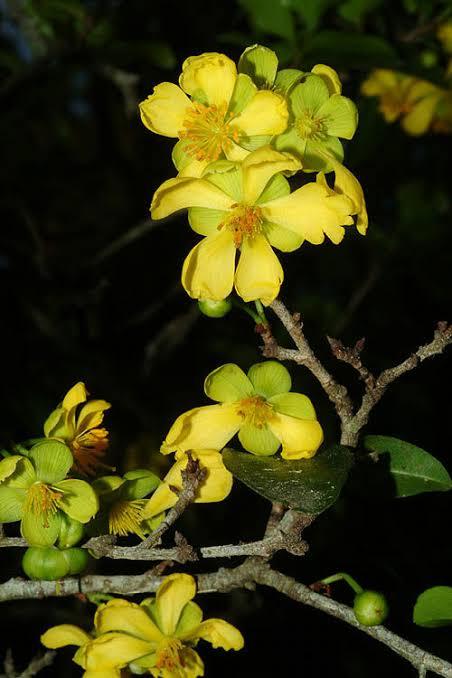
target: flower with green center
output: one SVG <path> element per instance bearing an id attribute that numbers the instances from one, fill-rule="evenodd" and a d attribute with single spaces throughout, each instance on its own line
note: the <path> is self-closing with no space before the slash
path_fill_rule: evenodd
<path id="1" fill-rule="evenodd" d="M 127 472 L 123 477 L 113 475 L 100 477 L 93 482 L 92 486 L 99 498 L 100 508 L 98 515 L 89 524 L 88 529 L 91 534 L 103 534 L 108 533 L 119 536 L 126 536 L 130 534 L 135 534 L 143 539 L 148 532 L 154 530 L 164 517 L 164 513 L 154 514 L 152 522 L 143 517 L 143 509 L 146 504 L 146 497 L 157 489 L 160 484 L 160 479 L 153 473 L 145 468 Z"/>
<path id="2" fill-rule="evenodd" d="M 199 640 L 205 640 L 215 648 L 241 650 L 244 644 L 242 634 L 232 625 L 221 619 L 210 619 L 203 621 L 203 613 L 199 606 L 192 600 L 196 593 L 195 579 L 189 575 L 176 573 L 165 578 L 159 587 L 155 597 L 144 599 L 140 605 L 121 599 L 114 599 L 99 606 L 95 616 L 95 638 L 75 626 L 63 625 L 52 627 L 40 638 L 45 647 L 55 649 L 68 645 L 79 646 L 73 660 L 85 669 L 85 678 L 119 678 L 121 669 L 129 667 L 133 673 L 149 674 L 156 678 L 196 678 L 204 675 L 204 665 L 195 648 Z"/>
<path id="3" fill-rule="evenodd" d="M 239 164 L 223 161 L 209 165 L 202 178 L 179 177 L 163 182 L 152 199 L 151 212 L 153 219 L 161 219 L 181 209 L 189 208 L 189 222 L 194 231 L 205 237 L 189 254 L 184 263 L 182 273 L 182 285 L 192 298 L 219 301 L 226 298 L 235 286 L 236 291 L 246 302 L 260 299 L 267 306 L 277 297 L 283 280 L 283 270 L 272 247 L 288 253 L 300 247 L 305 240 L 313 244 L 322 244 L 326 235 L 336 244 L 342 240 L 345 230 L 343 226 L 353 224 L 353 201 L 346 195 L 337 193 L 326 185 L 323 175 L 317 175 L 317 181 L 308 183 L 291 193 L 289 184 L 281 173 L 286 171 L 294 172 L 301 168 L 300 162 L 293 156 L 265 146 L 251 153 Z M 237 250 L 240 254 L 237 269 L 235 263 Z"/>
<path id="4" fill-rule="evenodd" d="M 364 95 L 379 97 L 379 109 L 386 121 L 391 123 L 401 118 L 402 127 L 407 134 L 414 136 L 425 134 L 431 126 L 434 120 L 438 105 L 447 92 L 431 83 L 402 73 L 384 69 L 375 69 L 362 85 L 361 90 Z"/>
<path id="5" fill-rule="evenodd" d="M 192 459 L 199 461 L 200 467 L 206 470 L 206 476 L 199 486 L 194 501 L 196 503 L 210 503 L 223 501 L 229 494 L 232 488 L 233 482 L 232 474 L 224 466 L 221 453 L 214 449 L 189 449 Z M 183 486 L 182 471 L 187 467 L 188 461 L 187 452 L 178 451 L 175 456 L 176 461 L 167 474 L 162 482 L 147 502 L 143 510 L 143 518 L 155 520 L 167 510 L 176 504 L 178 497 L 177 493 Z"/>
<path id="6" fill-rule="evenodd" d="M 141 119 L 146 127 L 153 132 L 165 136 L 179 139 L 173 151 L 173 161 L 181 176 L 200 176 L 208 164 L 221 158 L 241 161 L 252 149 L 267 143 L 273 135 L 283 132 L 287 125 L 288 113 L 284 97 L 277 93 L 266 90 L 259 90 L 247 74 L 238 74 L 234 62 L 222 53 L 207 53 L 191 57 L 184 61 L 178 86 L 167 81 L 156 86 L 152 95 L 140 104 Z"/>
<path id="7" fill-rule="evenodd" d="M 285 367 L 276 361 L 267 361 L 253 365 L 246 375 L 236 364 L 225 364 L 207 375 L 204 385 L 206 395 L 220 404 L 195 408 L 179 416 L 171 427 L 161 448 L 161 453 L 181 452 L 193 448 L 210 448 L 222 449 L 237 432 L 242 446 L 251 453 L 262 456 L 274 455 L 282 444 L 281 456 L 286 459 L 310 458 L 315 454 L 323 440 L 323 433 L 312 404 L 308 397 L 302 394 L 291 392 L 291 377 Z"/>
<path id="8" fill-rule="evenodd" d="M 341 84 L 337 73 L 328 66 L 318 64 L 307 74 L 290 70 L 279 72 L 279 87 L 284 89 L 286 93 L 290 112 L 289 123 L 286 131 L 276 137 L 273 142 L 276 150 L 289 152 L 300 158 L 304 171 L 329 171 L 333 168 L 326 160 L 325 151 L 339 161 L 343 159 L 343 148 L 339 138 L 351 139 L 356 131 L 358 116 L 357 108 L 351 99 L 341 95 Z"/>
<path id="9" fill-rule="evenodd" d="M 104 411 L 111 407 L 110 403 L 103 400 L 94 400 L 86 401 L 89 395 L 83 382 L 78 382 L 67 393 L 62 402 L 49 416 L 44 425 L 44 433 L 47 438 L 54 438 L 64 441 L 71 449 L 74 459 L 73 469 L 84 476 L 95 475 L 98 468 L 108 468 L 101 460 L 104 455 L 109 443 L 108 438 L 108 431 L 104 428 L 99 428 L 103 421 Z"/>
<path id="10" fill-rule="evenodd" d="M 45 441 L 34 445 L 28 453 L 28 457 L 17 455 L 8 457 L 0 462 L 0 523 L 7 523 L 21 521 L 21 534 L 31 546 L 50 546 L 56 542 L 60 531 L 62 514 L 67 514 L 70 518 L 86 524 L 98 511 L 98 502 L 96 494 L 89 484 L 84 481 L 75 479 L 65 479 L 73 463 L 72 454 L 66 445 L 57 441 Z"/>

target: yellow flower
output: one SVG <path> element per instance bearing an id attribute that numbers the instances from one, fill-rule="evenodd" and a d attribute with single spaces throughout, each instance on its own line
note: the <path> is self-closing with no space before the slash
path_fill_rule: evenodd
<path id="1" fill-rule="evenodd" d="M 210 503 L 222 501 L 228 496 L 232 488 L 233 480 L 232 474 L 224 466 L 221 453 L 214 449 L 189 449 L 192 458 L 199 461 L 201 468 L 205 468 L 208 473 L 198 489 L 195 503 Z M 175 454 L 176 462 L 168 472 L 163 481 L 155 491 L 144 507 L 142 514 L 142 519 L 151 519 L 162 514 L 176 503 L 178 498 L 177 491 L 182 489 L 183 483 L 181 472 L 186 468 L 188 461 L 187 453 L 179 451 Z"/>
<path id="2" fill-rule="evenodd" d="M 180 139 L 173 150 L 173 160 L 181 176 L 201 176 L 203 170 L 211 162 L 225 157 L 232 160 L 242 160 L 248 153 L 249 149 L 267 143 L 271 136 L 283 132 L 287 126 L 288 112 L 284 96 L 268 90 L 259 90 L 247 74 L 237 74 L 236 64 L 224 54 L 206 53 L 185 59 L 179 81 L 180 87 L 167 81 L 156 86 L 152 95 L 140 104 L 141 119 L 148 129 L 161 135 Z"/>
<path id="3" fill-rule="evenodd" d="M 452 20 L 449 20 L 439 25 L 436 35 L 439 41 L 441 42 L 442 46 L 446 53 L 452 54 Z"/>
<path id="4" fill-rule="evenodd" d="M 393 122 L 400 118 L 404 131 L 411 135 L 416 136 L 426 133 L 431 126 L 439 102 L 444 95 L 444 90 L 429 82 L 398 72 L 382 69 L 377 69 L 371 73 L 369 77 L 362 85 L 362 93 L 367 96 L 379 96 L 379 108 L 387 122 Z"/>
<path id="5" fill-rule="evenodd" d="M 266 146 L 250 153 L 240 165 L 226 161 L 218 161 L 207 168 L 202 178 L 174 178 L 163 183 L 153 197 L 151 211 L 153 219 L 161 219 L 181 209 L 189 208 L 189 221 L 193 230 L 206 237 L 190 252 L 183 265 L 182 284 L 191 298 L 221 300 L 230 294 L 234 285 L 237 292 L 246 302 L 261 299 L 266 306 L 276 298 L 283 280 L 283 269 L 271 247 L 287 252 L 297 250 L 305 240 L 313 244 L 322 244 L 326 235 L 337 245 L 345 235 L 343 226 L 353 224 L 354 205 L 351 199 L 328 188 L 321 174 L 317 176 L 317 181 L 308 183 L 291 193 L 289 184 L 280 172 L 296 172 L 302 165 L 295 157 Z M 235 263 L 237 249 L 240 253 L 237 269 Z"/>
<path id="6" fill-rule="evenodd" d="M 204 388 L 206 395 L 220 404 L 195 408 L 179 416 L 171 428 L 161 448 L 163 454 L 174 452 L 180 453 L 192 448 L 211 448 L 222 449 L 237 432 L 242 445 L 247 451 L 260 456 L 274 455 L 282 444 L 281 456 L 286 459 L 310 458 L 315 454 L 323 440 L 323 433 L 311 401 L 305 395 L 291 392 L 291 378 L 285 367 L 276 361 L 266 361 L 252 366 L 246 375 L 236 364 L 226 364 L 211 372 L 205 380 Z"/>
<path id="7" fill-rule="evenodd" d="M 104 411 L 111 407 L 110 403 L 103 400 L 91 400 L 87 402 L 88 393 L 83 382 L 78 382 L 67 393 L 62 402 L 49 416 L 44 425 L 44 433 L 46 437 L 59 439 L 65 442 L 71 449 L 74 459 L 73 469 L 84 476 L 95 475 L 98 467 L 109 468 L 100 460 L 104 455 L 109 443 L 108 438 L 108 431 L 104 428 L 99 428 L 103 421 Z"/>
<path id="8" fill-rule="evenodd" d="M 174 574 L 165 578 L 154 597 L 143 600 L 140 605 L 121 599 L 114 599 L 99 607 L 95 616 L 95 639 L 77 627 L 64 625 L 51 628 L 40 639 L 46 647 L 53 649 L 72 644 L 80 646 L 73 660 L 86 670 L 84 676 L 91 678 L 115 678 L 120 676 L 120 670 L 128 665 L 135 673 L 147 673 L 157 678 L 196 678 L 204 675 L 204 664 L 194 648 L 201 639 L 210 642 L 214 648 L 241 650 L 244 644 L 242 635 L 235 627 L 221 619 L 209 619 L 202 622 L 203 612 L 192 600 L 196 592 L 195 579 L 188 574 Z"/>

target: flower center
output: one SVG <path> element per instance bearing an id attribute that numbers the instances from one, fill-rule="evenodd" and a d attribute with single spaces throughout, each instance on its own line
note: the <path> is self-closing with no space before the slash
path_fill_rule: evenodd
<path id="1" fill-rule="evenodd" d="M 182 655 L 183 645 L 181 641 L 173 638 L 165 638 L 158 645 L 156 656 L 156 667 L 159 669 L 165 669 L 171 672 L 177 670 L 179 668 L 184 666 L 184 661 Z M 174 675 L 178 675 L 177 671 Z"/>
<path id="2" fill-rule="evenodd" d="M 254 206 L 250 206 L 242 204 L 234 204 L 231 212 L 225 220 L 219 224 L 218 229 L 225 228 L 232 232 L 235 245 L 238 249 L 241 246 L 244 238 L 252 238 L 256 235 L 261 232 L 263 219 L 261 208 Z"/>
<path id="3" fill-rule="evenodd" d="M 405 94 L 398 96 L 393 92 L 390 92 L 382 95 L 380 102 L 380 107 L 382 111 L 392 118 L 396 118 L 400 115 L 408 114 L 412 110 L 413 106 L 411 102 L 405 100 Z"/>
<path id="4" fill-rule="evenodd" d="M 87 476 L 92 476 L 96 474 L 98 468 L 110 469 L 113 468 L 100 461 L 109 445 L 108 432 L 105 428 L 96 428 L 77 435 L 70 443 L 70 445 L 74 458 L 73 469 L 82 475 Z"/>
<path id="5" fill-rule="evenodd" d="M 142 514 L 142 510 L 146 500 L 131 500 L 133 501 L 123 500 L 116 501 L 111 507 L 109 513 L 109 530 L 110 534 L 115 534 L 121 536 L 126 536 L 133 533 L 143 538 L 145 537 L 141 528 Z"/>
<path id="6" fill-rule="evenodd" d="M 41 482 L 36 482 L 28 489 L 25 507 L 25 511 L 37 516 L 43 516 L 44 519 L 43 526 L 48 528 L 48 521 L 49 517 L 57 512 L 59 508 L 59 502 L 63 495 L 62 492 L 51 486 Z"/>
<path id="7" fill-rule="evenodd" d="M 192 108 L 188 109 L 183 125 L 183 129 L 179 133 L 180 139 L 186 139 L 187 143 L 184 148 L 185 152 L 200 161 L 212 162 L 217 160 L 223 152 L 232 147 L 232 142 L 239 141 L 239 131 L 231 125 L 232 114 L 227 115 L 227 104 L 207 106 L 199 103 L 194 103 Z"/>
<path id="8" fill-rule="evenodd" d="M 324 137 L 326 132 L 324 122 L 321 118 L 316 118 L 314 114 L 306 111 L 296 120 L 295 127 L 298 134 L 302 139 L 320 139 Z"/>
<path id="9" fill-rule="evenodd" d="M 252 425 L 258 428 L 263 428 L 266 423 L 272 419 L 273 415 L 273 408 L 262 396 L 253 396 L 240 400 L 239 405 L 238 414 L 243 417 L 245 423 Z"/>

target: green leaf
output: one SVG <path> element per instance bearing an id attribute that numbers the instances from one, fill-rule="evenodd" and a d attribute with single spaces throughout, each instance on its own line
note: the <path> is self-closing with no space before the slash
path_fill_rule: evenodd
<path id="1" fill-rule="evenodd" d="M 363 69 L 374 67 L 389 67 L 396 68 L 400 61 L 397 54 L 390 44 L 380 37 L 340 31 L 320 31 L 306 44 L 305 59 L 313 62 L 326 63 L 334 68 L 343 67 L 347 68 L 352 67 Z"/>
<path id="2" fill-rule="evenodd" d="M 294 21 L 290 10 L 282 0 L 239 0 L 239 4 L 249 13 L 251 22 L 256 30 L 261 31 L 268 34 L 277 35 L 287 40 L 292 41 L 294 37 Z"/>
<path id="3" fill-rule="evenodd" d="M 413 612 L 413 619 L 414 623 L 420 626 L 433 628 L 443 626 L 452 625 L 452 587 L 442 586 L 436 586 L 421 593 L 416 602 Z"/>
<path id="4" fill-rule="evenodd" d="M 369 435 L 364 437 L 364 447 L 368 450 L 377 454 L 389 454 L 389 470 L 396 485 L 396 496 L 401 497 L 413 496 L 425 492 L 452 490 L 452 479 L 443 465 L 426 451 L 407 442 L 389 436 Z"/>
<path id="5" fill-rule="evenodd" d="M 337 12 L 345 19 L 356 24 L 359 24 L 367 13 L 370 12 L 378 7 L 378 5 L 382 4 L 383 0 L 347 0 L 343 2 Z"/>
<path id="6" fill-rule="evenodd" d="M 238 479 L 257 493 L 273 502 L 280 502 L 289 507 L 306 513 L 319 513 L 325 510 L 336 501 L 345 482 L 354 458 L 348 448 L 338 445 L 323 450 L 312 459 L 291 461 L 273 457 L 259 457 L 226 448 L 223 453 L 223 460 L 227 468 Z"/>
<path id="7" fill-rule="evenodd" d="M 295 11 L 296 11 L 308 30 L 316 30 L 321 19 L 326 10 L 332 5 L 337 3 L 337 0 L 289 0 L 287 4 Z"/>

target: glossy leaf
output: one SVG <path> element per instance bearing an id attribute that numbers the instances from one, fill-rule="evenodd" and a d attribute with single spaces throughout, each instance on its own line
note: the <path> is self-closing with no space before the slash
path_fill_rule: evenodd
<path id="1" fill-rule="evenodd" d="M 413 619 L 414 623 L 420 626 L 433 628 L 443 626 L 452 625 L 452 587 L 442 586 L 436 586 L 421 593 L 416 602 L 413 612 Z"/>
<path id="2" fill-rule="evenodd" d="M 307 460 L 288 461 L 275 457 L 259 457 L 226 448 L 223 453 L 223 461 L 228 469 L 235 477 L 257 493 L 273 502 L 280 502 L 289 507 L 308 513 L 319 513 L 325 510 L 336 501 L 346 480 L 353 458 L 348 448 L 336 445 L 319 452 L 314 458 Z"/>
<path id="3" fill-rule="evenodd" d="M 443 465 L 434 457 L 424 450 L 409 443 L 390 436 L 369 435 L 364 438 L 364 445 L 366 449 L 379 455 L 384 454 L 389 454 L 389 471 L 395 483 L 396 496 L 401 497 L 413 496 L 425 492 L 452 490 L 452 479 Z"/>

